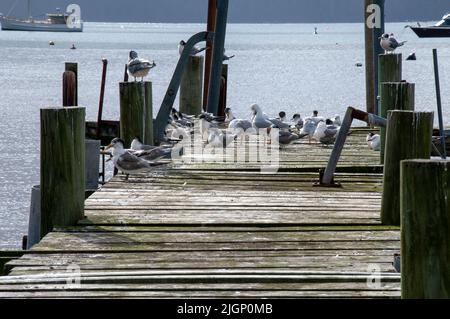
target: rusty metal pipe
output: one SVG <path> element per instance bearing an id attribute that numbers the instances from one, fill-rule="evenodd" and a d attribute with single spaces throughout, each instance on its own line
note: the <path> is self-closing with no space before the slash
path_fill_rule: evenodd
<path id="1" fill-rule="evenodd" d="M 321 181 L 320 180 L 320 184 L 324 186 L 331 186 L 334 178 L 334 174 L 340 157 L 344 146 L 346 141 L 347 136 L 350 130 L 353 119 L 357 119 L 365 122 L 369 124 L 369 125 L 385 127 L 387 123 L 386 119 L 383 118 L 376 115 L 359 110 L 352 107 L 348 107 L 337 137 L 329 160 Z"/>

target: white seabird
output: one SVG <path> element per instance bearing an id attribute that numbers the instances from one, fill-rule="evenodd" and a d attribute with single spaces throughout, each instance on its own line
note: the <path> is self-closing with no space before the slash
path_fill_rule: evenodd
<path id="1" fill-rule="evenodd" d="M 225 122 L 228 123 L 235 119 L 236 119 L 236 118 L 233 113 L 231 109 L 231 108 L 226 107 L 224 111 L 225 115 Z"/>
<path id="2" fill-rule="evenodd" d="M 333 144 L 339 131 L 339 127 L 335 125 L 332 124 L 331 120 L 327 120 L 327 124 L 326 122 L 319 122 L 317 126 L 316 130 L 313 136 L 314 139 L 322 144 L 326 145 Z"/>
<path id="3" fill-rule="evenodd" d="M 407 41 L 399 42 L 394 38 L 393 34 L 390 35 L 386 33 L 379 38 L 381 47 L 385 50 L 386 53 L 390 52 L 394 52 L 398 47 L 403 46 L 406 42 Z"/>
<path id="4" fill-rule="evenodd" d="M 300 131 L 300 136 L 301 138 L 307 136 L 308 136 L 309 143 L 311 143 L 311 140 L 316 130 L 316 128 L 318 124 L 316 121 L 310 118 L 306 118 L 304 122 L 304 124 Z"/>
<path id="5" fill-rule="evenodd" d="M 381 145 L 380 135 L 370 132 L 367 136 L 366 138 L 366 142 L 367 142 L 369 148 L 375 151 L 380 151 Z"/>
<path id="6" fill-rule="evenodd" d="M 243 133 L 249 129 L 252 128 L 252 122 L 248 120 L 244 119 L 234 119 L 229 123 L 228 128 L 231 131 L 236 134 L 237 133 Z"/>
<path id="7" fill-rule="evenodd" d="M 259 106 L 260 105 L 254 104 L 251 107 L 254 116 L 252 122 L 252 126 L 256 129 L 266 129 L 272 127 L 273 124 L 269 119 L 263 112 Z"/>
<path id="8" fill-rule="evenodd" d="M 302 128 L 304 123 L 302 118 L 300 114 L 294 114 L 292 120 L 292 125 L 296 127 L 297 129 L 301 129 Z"/>
<path id="9" fill-rule="evenodd" d="M 227 61 L 235 57 L 235 55 L 227 56 L 225 53 L 225 48 L 224 50 L 223 57 L 223 61 Z"/>
<path id="10" fill-rule="evenodd" d="M 220 130 L 216 128 L 211 128 L 208 133 L 207 144 L 214 148 L 218 148 L 222 147 L 225 148 L 229 146 L 232 142 L 236 140 L 237 136 L 236 134 L 232 134 L 227 132 L 223 132 Z"/>
<path id="11" fill-rule="evenodd" d="M 126 180 L 130 174 L 132 174 L 149 171 L 152 167 L 165 164 L 167 163 L 161 163 L 148 161 L 137 156 L 132 154 L 124 149 L 124 141 L 118 138 L 114 138 L 105 150 L 111 148 L 113 149 L 112 156 L 113 154 L 113 162 L 116 168 L 126 174 Z"/>
<path id="12" fill-rule="evenodd" d="M 135 82 L 137 77 L 141 77 L 141 81 L 143 81 L 143 78 L 148 75 L 149 71 L 156 66 L 155 62 L 153 61 L 151 62 L 147 60 L 138 57 L 138 53 L 134 51 L 130 51 L 129 56 L 129 60 L 127 66 L 128 73 L 135 78 Z"/>
<path id="13" fill-rule="evenodd" d="M 150 150 L 155 148 L 157 146 L 149 145 L 144 145 L 139 137 L 136 137 L 132 140 L 131 145 L 131 150 L 136 151 L 145 151 Z"/>
<path id="14" fill-rule="evenodd" d="M 190 56 L 195 56 L 199 53 L 207 49 L 205 48 L 207 47 L 199 48 L 196 46 L 195 46 L 191 49 L 190 54 Z M 179 54 L 181 55 L 183 53 L 186 43 L 184 40 L 181 40 L 178 46 Z"/>
<path id="15" fill-rule="evenodd" d="M 342 123 L 341 119 L 339 115 L 335 115 L 334 117 L 330 119 L 333 125 L 340 126 L 342 125 Z"/>

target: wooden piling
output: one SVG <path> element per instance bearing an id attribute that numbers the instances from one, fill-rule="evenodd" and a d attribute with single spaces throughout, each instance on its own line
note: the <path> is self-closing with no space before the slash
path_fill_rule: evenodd
<path id="1" fill-rule="evenodd" d="M 75 225 L 84 215 L 85 185 L 85 107 L 67 107 L 65 108 L 44 108 L 40 110 L 41 124 L 41 155 L 40 159 L 41 205 L 41 238 L 56 226 L 66 226 Z"/>
<path id="2" fill-rule="evenodd" d="M 427 298 L 450 298 L 450 207 L 449 203 L 450 191 L 450 160 L 409 160 L 402 162 L 401 169 L 401 272 L 402 298 L 422 299 Z"/>
<path id="3" fill-rule="evenodd" d="M 125 143 L 125 147 L 129 147 L 133 139 L 137 136 L 139 136 L 145 144 L 153 144 L 153 139 L 152 90 L 152 82 L 134 82 L 122 82 L 119 84 L 120 90 L 120 134 Z"/>
<path id="4" fill-rule="evenodd" d="M 225 109 L 227 106 L 227 97 L 228 77 L 228 64 L 223 64 L 222 69 L 221 85 L 220 90 L 219 105 L 218 112 L 217 116 L 225 116 Z"/>
<path id="5" fill-rule="evenodd" d="M 382 54 L 378 56 L 379 61 L 378 66 L 379 67 L 378 74 L 378 91 L 381 95 L 381 84 L 388 82 L 401 82 L 402 78 L 402 54 Z M 381 115 L 379 107 L 379 103 L 377 103 L 376 108 L 377 115 Z"/>
<path id="6" fill-rule="evenodd" d="M 201 56 L 190 56 L 188 63 L 185 68 L 183 74 L 180 87 L 180 112 L 193 115 L 197 115 L 201 114 L 202 110 L 203 82 L 203 64 L 204 58 Z"/>
<path id="7" fill-rule="evenodd" d="M 62 105 L 66 107 L 69 106 L 76 106 L 76 76 L 74 72 L 72 71 L 66 71 L 63 73 L 62 96 L 63 98 Z"/>
<path id="8" fill-rule="evenodd" d="M 367 22 L 371 14 L 367 9 L 373 2 L 373 0 L 365 0 L 364 9 L 364 18 L 365 40 L 365 45 L 366 81 L 366 108 L 368 113 L 375 113 L 375 108 L 374 104 L 375 100 L 374 91 L 375 84 L 374 83 L 374 71 L 373 58 L 374 54 L 372 45 L 373 41 L 373 30 L 369 26 Z"/>
<path id="9" fill-rule="evenodd" d="M 70 71 L 74 73 L 75 75 L 75 87 L 73 104 L 67 106 L 78 106 L 78 63 L 74 62 L 66 62 L 65 65 L 65 71 Z"/>
<path id="10" fill-rule="evenodd" d="M 415 103 L 415 84 L 411 83 L 403 82 L 386 82 L 380 84 L 380 116 L 386 118 L 388 110 L 407 110 L 414 111 Z M 380 151 L 380 163 L 383 164 L 384 162 L 384 154 L 385 144 L 386 128 L 380 127 L 381 150 Z"/>
<path id="11" fill-rule="evenodd" d="M 429 159 L 431 152 L 431 144 L 433 124 L 433 112 L 418 112 L 393 110 L 395 111 L 388 111 L 388 121 L 386 134 L 385 155 L 383 179 L 383 192 L 381 212 L 382 225 L 400 225 L 400 161 L 410 159 Z"/>

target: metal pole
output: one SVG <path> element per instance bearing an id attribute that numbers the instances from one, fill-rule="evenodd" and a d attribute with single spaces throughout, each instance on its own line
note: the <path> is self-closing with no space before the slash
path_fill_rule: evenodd
<path id="1" fill-rule="evenodd" d="M 435 83 L 436 89 L 437 107 L 438 113 L 439 127 L 441 139 L 441 144 L 442 148 L 441 157 L 446 160 L 446 141 L 443 122 L 442 107 L 440 88 L 439 69 L 438 62 L 437 49 L 433 49 L 433 59 L 434 67 Z"/>
<path id="2" fill-rule="evenodd" d="M 348 134 L 350 130 L 353 119 L 357 119 L 365 122 L 373 126 L 378 126 L 385 127 L 387 122 L 386 119 L 373 114 L 358 110 L 352 107 L 348 107 L 337 137 L 329 160 L 320 185 L 331 185 L 333 180 L 334 174 L 341 154 Z"/>
<path id="3" fill-rule="evenodd" d="M 207 112 L 217 115 L 220 95 L 220 87 L 222 68 L 224 50 L 226 31 L 228 11 L 228 0 L 217 0 L 217 10 L 214 41 L 213 46 L 213 53 L 212 66 L 210 74 L 210 80 L 208 94 Z"/>
<path id="4" fill-rule="evenodd" d="M 32 20 L 31 7 L 31 0 L 28 0 L 28 16 L 30 20 Z"/>
<path id="5" fill-rule="evenodd" d="M 375 107 L 374 114 L 379 115 L 379 72 L 378 59 L 379 55 L 384 53 L 384 52 L 380 45 L 380 38 L 385 31 L 385 16 L 384 12 L 385 0 L 373 0 L 373 4 L 378 6 L 380 10 L 379 14 L 380 24 L 379 29 L 376 25 L 373 29 L 373 34 L 372 38 L 373 44 L 373 55 L 374 77 L 374 103 Z"/>
<path id="6" fill-rule="evenodd" d="M 204 82 L 203 91 L 204 89 L 203 96 L 203 110 L 206 110 L 207 106 L 210 77 L 212 58 L 213 41 L 209 39 L 206 43 L 205 61 Z M 216 11 L 217 9 L 216 4 L 216 0 L 208 0 L 208 9 L 207 32 L 215 32 L 216 16 Z"/>

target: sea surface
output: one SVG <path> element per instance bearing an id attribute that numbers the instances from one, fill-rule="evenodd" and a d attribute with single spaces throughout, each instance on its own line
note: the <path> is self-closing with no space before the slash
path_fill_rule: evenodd
<path id="1" fill-rule="evenodd" d="M 177 43 L 206 28 L 204 24 L 139 24 L 117 23 L 86 23 L 84 33 L 48 33 L 0 31 L 0 248 L 18 249 L 27 230 L 31 187 L 39 183 L 39 108 L 61 105 L 61 81 L 65 61 L 79 62 L 79 105 L 86 107 L 88 120 L 96 120 L 103 58 L 109 59 L 104 112 L 104 119 L 118 119 L 119 109 L 119 93 L 118 84 L 123 78 L 124 65 L 131 49 L 136 50 L 142 57 L 155 60 L 157 67 L 151 71 L 150 79 L 153 83 L 154 113 L 158 111 L 178 59 Z M 274 117 L 282 109 L 291 117 L 293 113 L 310 114 L 315 108 L 323 116 L 343 115 L 348 105 L 365 109 L 365 67 L 356 67 L 356 63 L 364 63 L 364 39 L 363 24 L 229 24 L 226 44 L 228 54 L 237 56 L 229 62 L 229 75 L 228 104 L 239 117 L 249 117 L 251 103 L 258 103 L 266 113 Z M 450 39 L 419 39 L 408 29 L 404 28 L 405 23 L 387 24 L 387 30 L 394 33 L 399 40 L 408 40 L 407 44 L 399 50 L 405 57 L 412 52 L 416 52 L 418 60 L 413 62 L 404 61 L 404 79 L 416 83 L 416 109 L 432 111 L 436 110 L 432 57 L 432 47 L 439 50 L 442 96 L 446 124 L 450 124 Z M 318 27 L 318 35 L 313 35 L 314 27 Z M 77 50 L 69 50 L 72 44 L 76 46 Z M 49 46 L 49 41 L 54 41 L 56 46 Z"/>

